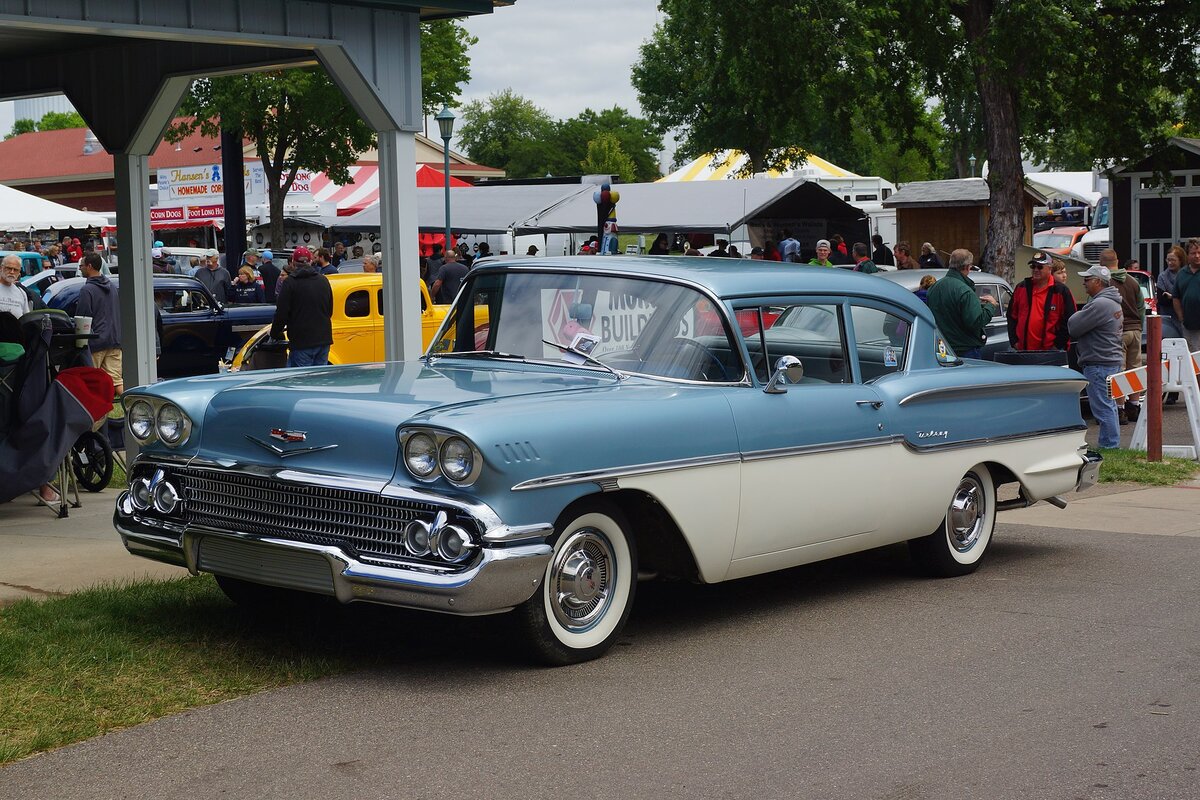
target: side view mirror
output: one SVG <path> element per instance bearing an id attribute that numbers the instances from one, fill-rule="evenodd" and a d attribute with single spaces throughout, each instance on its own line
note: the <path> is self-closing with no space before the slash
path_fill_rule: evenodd
<path id="1" fill-rule="evenodd" d="M 803 377 L 804 369 L 802 362 L 797 357 L 788 355 L 779 358 L 775 365 L 774 371 L 767 385 L 764 389 L 764 393 L 775 394 L 782 394 L 787 392 L 786 385 L 799 383 Z"/>

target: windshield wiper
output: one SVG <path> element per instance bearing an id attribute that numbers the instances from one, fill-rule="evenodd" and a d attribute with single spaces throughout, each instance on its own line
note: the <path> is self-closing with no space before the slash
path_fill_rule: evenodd
<path id="1" fill-rule="evenodd" d="M 554 347 L 565 353 L 570 353 L 582 359 L 587 363 L 600 367 L 615 376 L 619 381 L 624 379 L 629 376 L 616 370 L 610 366 L 587 354 L 581 352 L 573 348 L 553 341 L 542 339 L 543 343 Z"/>
<path id="2" fill-rule="evenodd" d="M 453 351 L 437 353 L 429 353 L 425 358 L 427 364 L 432 364 L 435 360 L 448 357 L 459 358 L 493 358 L 522 361 L 526 360 L 523 355 L 490 350 L 477 350 L 475 351 Z"/>

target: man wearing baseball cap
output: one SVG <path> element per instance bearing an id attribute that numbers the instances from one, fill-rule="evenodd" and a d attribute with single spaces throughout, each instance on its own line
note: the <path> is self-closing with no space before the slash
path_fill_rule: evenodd
<path id="1" fill-rule="evenodd" d="M 828 267 L 836 266 L 830 261 L 831 247 L 830 242 L 825 239 L 819 239 L 816 244 L 816 257 L 808 262 L 809 265 Z"/>
<path id="2" fill-rule="evenodd" d="M 219 265 L 219 255 L 217 250 L 209 248 L 205 253 L 205 260 L 197 269 L 193 276 L 203 283 L 217 300 L 228 303 L 232 298 L 232 279 L 228 270 Z"/>
<path id="3" fill-rule="evenodd" d="M 1080 274 L 1090 301 L 1067 320 L 1068 335 L 1074 340 L 1080 369 L 1088 381 L 1087 391 L 1090 409 L 1099 426 L 1099 447 L 1112 448 L 1119 446 L 1120 434 L 1117 410 L 1108 388 L 1108 378 L 1121 371 L 1124 357 L 1122 342 L 1122 310 L 1120 292 L 1110 284 L 1111 274 L 1108 268 L 1096 264 Z"/>
<path id="4" fill-rule="evenodd" d="M 1031 275 L 1016 286 L 1007 314 L 1007 324 L 1010 347 L 1015 350 L 1026 351 L 1066 350 L 1068 342 L 1067 321 L 1075 311 L 1074 301 L 1067 287 L 1056 282 L 1052 277 L 1053 259 L 1048 253 L 1038 251 L 1028 263 Z"/>
<path id="5" fill-rule="evenodd" d="M 295 249 L 292 258 L 294 266 L 289 278 L 279 285 L 276 311 L 273 319 L 270 336 L 275 339 L 287 337 L 289 344 L 288 367 L 321 366 L 328 364 L 329 349 L 333 341 L 331 319 L 333 307 L 332 291 L 328 279 L 311 263 L 312 255 L 308 248 L 302 246 Z"/>
<path id="6" fill-rule="evenodd" d="M 272 250 L 264 249 L 260 254 L 258 268 L 263 284 L 265 302 L 274 303 L 276 299 L 277 283 L 281 272 L 279 266 L 274 263 Z"/>

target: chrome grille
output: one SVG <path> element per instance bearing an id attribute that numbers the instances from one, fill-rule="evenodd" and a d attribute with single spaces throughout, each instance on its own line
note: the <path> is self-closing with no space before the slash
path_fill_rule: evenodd
<path id="1" fill-rule="evenodd" d="M 224 531 L 249 533 L 281 539 L 342 548 L 353 556 L 434 566 L 445 564 L 434 558 L 418 559 L 408 554 L 403 545 L 403 530 L 414 518 L 431 522 L 439 510 L 445 510 L 452 519 L 471 530 L 479 529 L 472 519 L 460 517 L 454 510 L 427 503 L 381 497 L 370 492 L 280 482 L 269 478 L 221 471 L 184 468 L 169 471 L 180 478 L 185 498 L 184 515 L 188 523 Z"/>
<path id="2" fill-rule="evenodd" d="M 1090 263 L 1099 263 L 1100 254 L 1111 245 L 1107 242 L 1097 242 L 1093 243 L 1084 243 L 1083 250 L 1084 259 Z"/>

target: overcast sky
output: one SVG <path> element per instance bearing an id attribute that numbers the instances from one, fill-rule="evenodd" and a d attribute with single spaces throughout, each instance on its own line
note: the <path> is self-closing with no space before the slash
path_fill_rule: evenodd
<path id="1" fill-rule="evenodd" d="M 598 110 L 618 105 L 638 116 L 642 116 L 636 93 L 630 82 L 630 67 L 638 57 L 640 44 L 650 35 L 659 17 L 656 0 L 516 0 L 515 6 L 498 8 L 491 14 L 469 17 L 461 24 L 480 40 L 470 51 L 472 80 L 463 91 L 463 100 L 485 99 L 491 94 L 509 88 L 549 113 L 554 119 L 569 119 L 588 107 Z"/>

